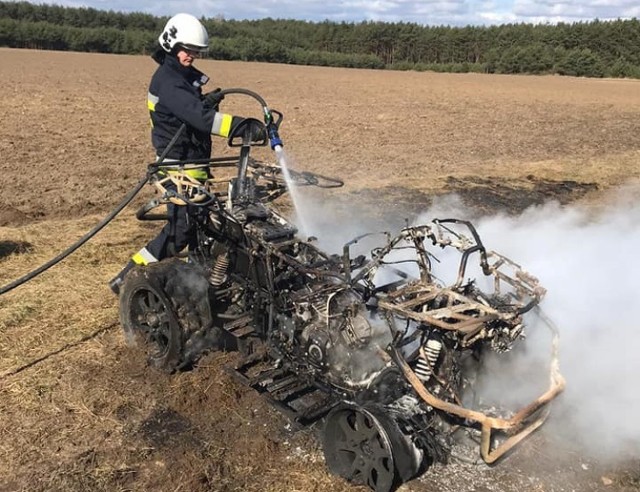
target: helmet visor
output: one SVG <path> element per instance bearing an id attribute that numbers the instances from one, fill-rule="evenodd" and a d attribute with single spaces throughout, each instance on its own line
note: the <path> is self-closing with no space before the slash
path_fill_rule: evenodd
<path id="1" fill-rule="evenodd" d="M 202 54 L 206 53 L 208 50 L 208 46 L 198 46 L 190 44 L 182 43 L 180 45 L 179 43 L 179 48 L 186 50 L 186 51 L 195 53 Z"/>

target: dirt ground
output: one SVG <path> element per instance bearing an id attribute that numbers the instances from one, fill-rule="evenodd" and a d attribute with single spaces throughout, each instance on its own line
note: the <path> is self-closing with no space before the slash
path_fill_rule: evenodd
<path id="1" fill-rule="evenodd" d="M 195 370 L 169 376 L 147 368 L 139 352 L 126 346 L 118 323 L 117 302 L 106 283 L 159 226 L 134 220 L 135 206 L 152 196 L 149 189 L 82 249 L 36 279 L 0 297 L 0 491 L 96 491 L 137 490 L 170 491 L 336 491 L 358 490 L 327 472 L 314 428 L 294 433 L 288 421 L 253 392 L 234 381 L 223 368 L 234 361 L 234 354 L 217 353 L 206 357 Z M 606 193 L 622 186 L 640 188 L 640 81 L 371 71 L 201 60 L 199 67 L 213 78 L 209 87 L 247 87 L 261 94 L 271 106 L 286 114 L 281 133 L 295 168 L 343 178 L 345 187 L 320 193 L 337 218 L 353 218 L 355 203 L 359 213 L 398 222 L 426 208 L 436 196 L 457 193 L 466 205 L 483 214 L 502 210 L 513 214 L 546 201 L 598 203 Z M 0 201 L 0 285 L 5 285 L 59 253 L 103 218 L 143 176 L 146 163 L 153 161 L 145 100 L 154 61 L 142 57 L 0 49 L 0 171 L 3 177 Z M 636 457 L 617 463 L 602 463 L 586 457 L 565 442 L 562 457 L 546 455 L 546 447 L 555 437 L 542 431 L 494 468 L 454 458 L 448 466 L 437 465 L 400 489 L 406 491 L 490 491 L 547 492 L 640 490 L 640 464 Z M 222 109 L 235 114 L 259 117 L 259 107 L 249 99 L 228 97 Z M 273 161 L 268 149 L 259 149 L 258 157 Z M 224 141 L 216 141 L 215 152 L 226 153 Z"/>

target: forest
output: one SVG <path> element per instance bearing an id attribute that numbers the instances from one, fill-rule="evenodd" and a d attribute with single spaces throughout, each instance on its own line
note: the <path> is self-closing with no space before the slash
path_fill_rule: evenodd
<path id="1" fill-rule="evenodd" d="M 219 16 L 201 19 L 210 34 L 210 45 L 207 57 L 214 59 L 360 68 L 449 72 L 472 72 L 514 74 L 552 74 L 593 77 L 623 77 L 640 78 L 640 23 L 638 19 L 549 24 L 507 24 L 495 26 L 429 26 L 412 23 L 306 21 L 268 18 L 259 20 L 228 20 Z M 129 54 L 147 54 L 156 49 L 157 38 L 168 18 L 141 13 L 127 13 L 21 2 L 0 2 L 0 46 L 34 49 Z"/>

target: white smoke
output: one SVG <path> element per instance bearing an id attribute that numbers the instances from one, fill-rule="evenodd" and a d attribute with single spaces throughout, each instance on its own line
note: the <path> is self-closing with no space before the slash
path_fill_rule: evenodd
<path id="1" fill-rule="evenodd" d="M 541 305 L 544 312 L 560 329 L 560 369 L 567 380 L 567 390 L 554 405 L 546 430 L 578 444 L 593 456 L 614 458 L 622 454 L 640 452 L 640 384 L 640 326 L 637 309 L 640 305 L 640 292 L 637 286 L 640 269 L 637 257 L 640 251 L 640 204 L 629 190 L 618 190 L 615 202 L 597 210 L 575 206 L 563 207 L 555 203 L 529 209 L 517 217 L 499 215 L 476 220 L 476 227 L 487 248 L 506 255 L 539 278 L 548 293 Z M 550 338 L 542 333 L 540 324 L 530 318 L 529 341 L 510 358 L 508 367 L 495 364 L 490 367 L 501 371 L 490 380 L 500 384 L 485 388 L 491 397 L 521 404 L 527 401 L 522 389 L 530 388 L 529 400 L 538 395 L 546 386 L 544 367 L 548 359 Z M 443 218 L 442 213 L 460 216 L 459 210 L 443 210 L 441 206 L 437 216 L 430 211 L 423 219 Z M 510 386 L 502 384 L 509 379 L 513 382 Z"/>
<path id="2" fill-rule="evenodd" d="M 506 255 L 538 278 L 548 292 L 541 305 L 544 312 L 560 329 L 560 365 L 567 382 L 565 393 L 553 403 L 552 416 L 542 430 L 581 446 L 582 451 L 596 457 L 618 458 L 623 454 L 640 453 L 640 324 L 639 320 L 640 294 L 637 284 L 640 274 L 640 202 L 637 188 L 616 190 L 616 198 L 607 205 L 598 207 L 562 206 L 554 202 L 531 208 L 518 216 L 497 215 L 477 218 L 454 197 L 437 200 L 418 222 L 426 223 L 433 219 L 454 217 L 473 221 L 487 249 Z M 533 316 L 528 316 L 528 338 L 508 359 L 508 366 L 492 362 L 489 366 L 494 372 L 482 390 L 487 392 L 487 398 L 518 405 L 526 403 L 544 391 L 548 384 L 546 366 L 550 349 L 550 338 Z M 347 221 L 343 215 L 336 221 L 336 212 L 332 206 L 316 204 L 304 208 L 315 210 L 308 222 L 310 231 L 321 239 L 320 245 L 334 252 L 347 240 L 362 232 L 385 228 L 374 219 L 363 220 L 357 204 L 342 205 L 354 209 Z M 396 231 L 404 225 L 400 219 Z"/>

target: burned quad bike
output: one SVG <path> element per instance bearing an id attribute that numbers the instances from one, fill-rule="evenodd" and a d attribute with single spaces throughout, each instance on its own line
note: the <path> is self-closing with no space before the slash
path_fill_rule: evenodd
<path id="1" fill-rule="evenodd" d="M 340 255 L 325 253 L 312 241 L 299 238 L 296 228 L 268 204 L 287 190 L 286 178 L 298 185 L 339 186 L 339 181 L 308 173 L 285 172 L 281 167 L 262 164 L 249 157 L 252 146 L 271 144 L 276 151 L 282 150 L 278 132 L 281 114 L 270 111 L 261 99 L 266 123 L 250 118 L 232 132 L 228 145 L 239 148 L 239 157 L 214 159 L 201 163 L 152 164 L 153 182 L 162 194 L 137 212 L 140 219 L 163 218 L 156 208 L 169 201 L 189 207 L 197 232 L 197 242 L 187 255 L 136 268 L 127 276 L 120 297 L 120 317 L 128 341 L 145 348 L 150 365 L 170 372 L 193 366 L 206 351 L 221 348 L 238 349 L 240 359 L 231 370 L 239 379 L 259 392 L 302 427 L 324 419 L 323 434 L 325 458 L 331 471 L 353 482 L 367 485 L 377 491 L 388 491 L 424 470 L 434 460 L 447 458 L 448 436 L 457 428 L 473 429 L 479 436 L 481 457 L 490 464 L 541 425 L 547 416 L 549 402 L 562 391 L 564 383 L 555 358 L 557 340 L 554 334 L 550 387 L 542 396 L 507 419 L 462 406 L 462 392 L 471 381 L 466 371 L 473 371 L 487 351 L 505 352 L 523 335 L 523 315 L 538 304 L 545 292 L 536 279 L 506 257 L 486 250 L 472 224 L 457 219 L 435 220 L 428 224 L 406 227 L 366 257 L 351 258 L 351 247 L 360 237 L 346 245 Z M 432 265 L 437 251 L 457 254 L 455 278 L 448 286 L 434 276 Z M 231 179 L 191 180 L 185 171 L 194 166 L 209 166 L 218 177 L 224 167 L 233 169 Z M 477 265 L 477 279 L 466 280 L 471 261 Z"/>

